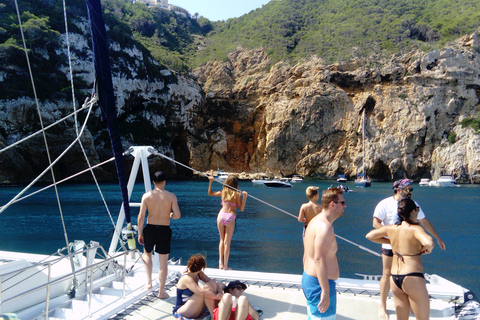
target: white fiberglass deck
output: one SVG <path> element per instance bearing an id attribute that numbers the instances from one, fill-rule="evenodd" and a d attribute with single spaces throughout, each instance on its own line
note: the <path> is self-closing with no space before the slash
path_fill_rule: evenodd
<path id="1" fill-rule="evenodd" d="M 293 285 L 302 277 L 298 275 L 289 275 L 269 274 L 254 272 L 226 271 L 215 269 L 206 269 L 205 273 L 210 277 L 226 283 L 225 279 L 239 279 L 244 282 L 248 277 L 250 283 L 256 283 L 258 276 L 264 276 L 257 284 L 249 284 L 245 294 L 253 305 L 261 308 L 264 312 L 260 319 L 306 320 L 306 301 L 302 291 L 298 285 Z M 175 319 L 171 312 L 176 300 L 176 290 L 173 283 L 166 288 L 170 298 L 165 300 L 157 299 L 158 286 L 146 297 L 125 310 L 112 319 L 146 320 L 161 319 Z M 367 320 L 378 319 L 377 315 L 380 297 L 372 295 L 345 293 L 337 293 L 337 320 Z M 278 287 L 273 282 L 268 286 L 269 279 L 265 279 L 266 275 L 271 275 L 276 278 L 279 276 L 285 280 L 285 287 Z M 388 311 L 391 320 L 396 320 L 394 309 L 393 299 L 388 298 Z M 445 319 L 444 315 L 436 311 L 437 315 L 432 314 L 431 319 Z M 180 266 L 175 266 L 176 271 L 181 267 L 183 272 L 185 266 Z M 412 313 L 410 319 L 415 319 Z"/>

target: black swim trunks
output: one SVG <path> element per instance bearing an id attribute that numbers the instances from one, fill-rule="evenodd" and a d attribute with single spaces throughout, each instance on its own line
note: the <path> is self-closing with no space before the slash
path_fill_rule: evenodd
<path id="1" fill-rule="evenodd" d="M 382 248 L 382 254 L 389 257 L 393 257 L 393 250 L 391 249 L 386 249 Z"/>
<path id="2" fill-rule="evenodd" d="M 170 254 L 170 247 L 172 232 L 170 226 L 158 225 L 147 224 L 143 230 L 144 238 L 144 248 L 145 252 L 150 253 L 153 251 L 155 245 L 155 251 L 159 254 Z"/>

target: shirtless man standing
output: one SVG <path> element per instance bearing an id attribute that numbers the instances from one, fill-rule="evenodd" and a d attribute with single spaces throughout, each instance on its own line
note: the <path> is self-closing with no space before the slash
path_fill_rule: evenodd
<path id="1" fill-rule="evenodd" d="M 305 233 L 304 244 L 304 270 L 302 278 L 302 286 L 307 302 L 307 307 L 308 319 L 325 319 L 332 320 L 336 319 L 336 294 L 335 281 L 339 276 L 339 268 L 336 253 L 338 248 L 334 233 L 333 222 L 343 214 L 346 204 L 343 195 L 343 191 L 339 188 L 331 188 L 323 192 L 322 197 L 322 211 L 311 220 Z"/>
<path id="2" fill-rule="evenodd" d="M 303 236 L 305 236 L 305 231 L 309 223 L 318 213 L 322 211 L 322 205 L 318 203 L 319 198 L 320 196 L 318 191 L 318 187 L 313 186 L 309 186 L 306 190 L 306 195 L 310 202 L 302 204 L 298 217 L 298 221 L 304 223 L 304 227 Z"/>
<path id="3" fill-rule="evenodd" d="M 153 248 L 159 255 L 159 292 L 158 297 L 166 300 L 169 296 L 164 289 L 168 270 L 167 267 L 170 250 L 170 244 L 172 232 L 170 228 L 170 218 L 175 219 L 179 219 L 181 215 L 176 196 L 172 193 L 165 190 L 166 176 L 162 171 L 157 171 L 154 175 L 152 180 L 155 187 L 152 191 L 146 193 L 142 196 L 140 209 L 137 222 L 138 228 L 138 242 L 144 246 L 144 253 L 143 257 L 147 278 L 147 282 L 146 289 L 152 288 L 152 270 L 153 268 L 152 255 Z M 145 216 L 148 209 L 147 225 L 143 228 Z"/>

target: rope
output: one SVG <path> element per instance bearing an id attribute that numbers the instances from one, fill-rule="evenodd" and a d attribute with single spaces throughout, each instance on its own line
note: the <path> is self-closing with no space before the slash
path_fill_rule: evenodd
<path id="1" fill-rule="evenodd" d="M 164 158 L 175 163 L 196 173 L 200 175 L 208 178 L 208 174 L 206 174 L 190 167 L 171 158 L 165 155 L 160 153 L 156 150 L 151 147 L 148 151 L 153 154 Z M 359 248 L 360 249 L 370 253 L 379 257 L 382 255 L 374 251 L 347 239 L 336 234 L 335 235 L 336 237 L 349 243 Z M 288 212 L 269 203 L 253 196 L 249 194 L 248 196 L 264 204 L 273 208 L 294 218 L 297 219 L 297 216 Z M 224 182 L 217 179 L 213 179 L 217 182 L 223 185 L 223 186 L 227 186 Z M 229 188 L 233 189 L 238 192 L 241 192 L 241 190 L 233 188 L 230 185 Z"/>
<path id="2" fill-rule="evenodd" d="M 19 10 L 17 1 L 15 0 L 15 3 L 17 15 L 23 43 L 29 73 L 35 100 L 36 107 L 39 118 L 40 123 L 42 130 L 43 138 L 45 146 L 45 151 L 46 151 L 49 164 L 49 168 L 54 184 L 56 180 L 52 164 L 52 161 L 49 149 L 48 141 L 46 135 L 42 115 L 40 109 L 39 103 L 32 71 L 30 62 L 29 60 L 27 48 L 24 34 Z M 64 230 L 65 239 L 67 246 L 69 242 L 65 227 L 63 213 L 57 187 L 55 185 L 55 192 L 57 200 L 57 203 Z"/>
<path id="3" fill-rule="evenodd" d="M 80 138 L 80 136 L 73 140 L 73 141 L 51 164 L 21 191 L 11 200 L 0 209 L 0 213 L 1 213 L 7 209 L 11 204 L 15 202 L 42 177 L 46 174 L 47 171 L 51 170 L 56 163 L 69 151 Z M 81 132 L 83 132 L 85 128 L 87 120 L 88 120 L 92 109 L 90 108 L 86 116 L 85 121 L 81 129 Z M 57 182 L 54 182 L 54 186 L 55 184 Z M 58 192 L 57 194 L 57 199 L 58 197 Z M 68 247 L 68 242 L 67 245 Z"/>
<path id="4" fill-rule="evenodd" d="M 94 104 L 96 101 L 95 99 L 88 102 L 86 102 L 82 107 L 82 108 L 74 112 L 45 127 L 43 130 L 40 130 L 12 144 L 1 149 L 0 148 L 0 153 L 1 153 L 22 143 L 28 140 L 41 133 L 45 130 L 47 130 L 64 121 L 78 113 L 89 108 L 90 108 L 90 104 Z"/>

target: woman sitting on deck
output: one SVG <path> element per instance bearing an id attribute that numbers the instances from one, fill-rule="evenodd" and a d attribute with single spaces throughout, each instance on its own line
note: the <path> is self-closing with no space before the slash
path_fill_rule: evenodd
<path id="1" fill-rule="evenodd" d="M 221 300 L 223 295 L 223 289 L 224 285 L 210 279 L 203 271 L 207 265 L 204 258 L 201 254 L 196 254 L 191 256 L 187 265 L 187 269 L 177 283 L 177 297 L 176 304 L 173 309 L 174 317 L 183 316 L 184 318 L 193 319 L 202 315 L 205 311 L 206 306 L 212 317 L 213 315 L 213 311 L 216 306 L 216 300 Z M 199 280 L 203 280 L 204 284 L 201 288 L 198 283 Z"/>
<path id="2" fill-rule="evenodd" d="M 367 239 L 377 243 L 390 243 L 396 259 L 392 265 L 391 270 L 391 286 L 395 304 L 396 316 L 398 320 L 404 320 L 409 318 L 411 308 L 418 320 L 429 319 L 430 309 L 429 297 L 423 273 L 423 268 L 420 255 L 431 253 L 434 246 L 433 238 L 427 234 L 417 221 L 417 217 L 419 209 L 413 200 L 407 198 L 398 202 L 398 211 L 399 221 L 394 225 L 388 225 L 371 231 L 366 235 Z"/>

